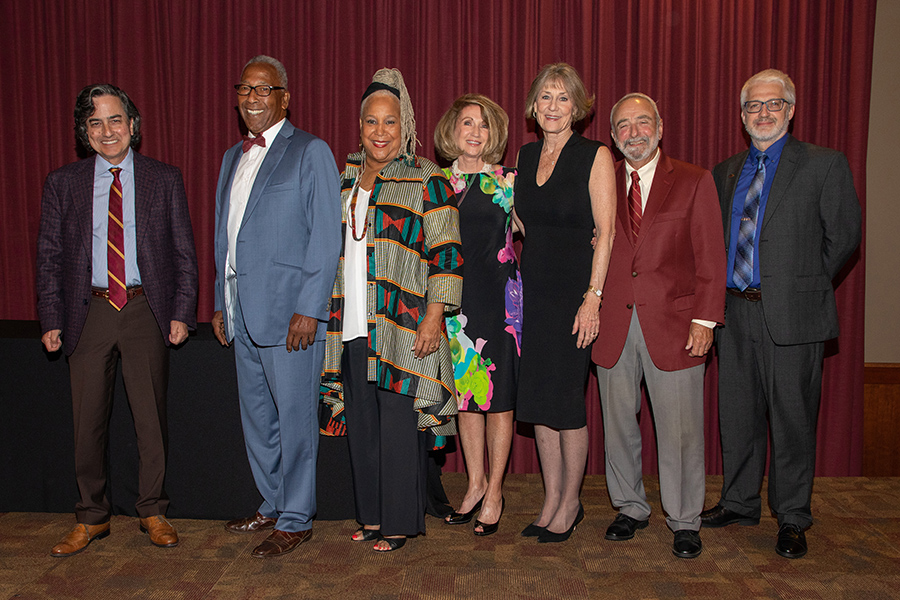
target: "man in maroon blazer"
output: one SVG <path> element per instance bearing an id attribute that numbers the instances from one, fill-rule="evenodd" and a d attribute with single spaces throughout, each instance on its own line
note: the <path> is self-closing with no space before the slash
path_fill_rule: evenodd
<path id="1" fill-rule="evenodd" d="M 178 545 L 177 533 L 164 517 L 169 502 L 163 487 L 167 445 L 166 404 L 169 358 L 167 346 L 183 343 L 196 323 L 197 284 L 198 276 L 193 236 L 181 173 L 177 168 L 143 156 L 133 150 L 140 140 L 141 116 L 125 92 L 107 83 L 85 87 L 76 98 L 75 127 L 79 142 L 97 155 L 59 168 L 48 175 L 44 185 L 37 257 L 38 311 L 42 328 L 42 342 L 49 353 L 63 349 L 69 360 L 73 404 L 76 478 L 80 496 L 76 509 L 77 526 L 50 552 L 55 557 L 69 556 L 83 550 L 91 541 L 109 535 L 111 506 L 106 496 L 108 424 L 118 358 L 122 359 L 122 371 L 135 426 L 140 461 L 137 509 L 141 530 L 148 532 L 152 543 L 163 548 Z"/>
<path id="2" fill-rule="evenodd" d="M 647 526 L 650 509 L 642 482 L 641 437 L 636 415 L 641 407 L 641 380 L 645 381 L 653 409 L 658 447 L 661 498 L 669 527 L 674 533 L 672 552 L 679 558 L 694 558 L 703 551 L 699 533 L 705 490 L 703 395 L 705 357 L 713 341 L 713 327 L 723 322 L 725 250 L 716 190 L 711 174 L 705 169 L 667 157 L 658 147 L 664 128 L 654 100 L 643 94 L 631 93 L 622 98 L 611 110 L 612 137 L 626 159 L 616 164 L 617 200 L 616 233 L 605 286 L 599 333 L 591 355 L 596 364 L 603 411 L 607 486 L 613 503 L 620 511 L 604 536 L 610 541 L 633 539 L 636 530 Z"/>

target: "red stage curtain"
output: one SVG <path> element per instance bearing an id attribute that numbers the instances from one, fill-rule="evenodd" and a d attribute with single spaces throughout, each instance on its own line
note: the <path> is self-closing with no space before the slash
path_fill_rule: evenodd
<path id="1" fill-rule="evenodd" d="M 210 320 L 212 309 L 214 192 L 222 153 L 240 137 L 233 87 L 247 58 L 260 52 L 283 60 L 290 78 L 292 122 L 328 141 L 342 167 L 344 155 L 358 147 L 358 98 L 376 68 L 394 66 L 404 72 L 416 110 L 422 155 L 433 157 L 432 128 L 453 99 L 464 92 L 484 92 L 511 114 L 507 164 L 514 163 L 518 147 L 534 138 L 533 125 L 525 121 L 523 101 L 531 80 L 543 64 L 562 60 L 573 64 L 596 95 L 595 113 L 585 129 L 586 135 L 609 143 L 608 110 L 626 92 L 642 91 L 657 99 L 666 125 L 663 146 L 669 155 L 709 168 L 747 146 L 739 118 L 739 90 L 746 77 L 770 65 L 788 72 L 796 82 L 799 98 L 792 132 L 800 139 L 842 150 L 849 158 L 863 207 L 875 0 L 617 0 L 487 0 L 227 1 L 8 0 L 2 4 L 0 75 L 8 97 L 0 116 L 5 139 L 0 175 L 0 319 L 34 319 L 34 257 L 42 180 L 49 171 L 77 158 L 71 118 L 75 95 L 83 85 L 112 81 L 130 94 L 144 115 L 143 153 L 179 166 L 184 171 L 200 262 L 200 321 Z M 863 251 L 846 270 L 838 289 L 842 337 L 829 347 L 820 420 L 818 474 L 859 475 L 861 466 L 864 268 Z M 603 471 L 602 431 L 595 382 L 591 381 L 587 395 L 593 434 L 588 469 L 592 474 Z M 708 471 L 721 472 L 713 366 L 708 376 Z M 538 467 L 530 438 L 516 437 L 511 470 L 535 471 Z M 645 472 L 655 470 L 655 452 L 649 436 L 645 448 Z M 461 468 L 461 461 L 451 455 L 450 468 Z M 642 415 L 647 435 L 651 434 L 648 417 Z"/>

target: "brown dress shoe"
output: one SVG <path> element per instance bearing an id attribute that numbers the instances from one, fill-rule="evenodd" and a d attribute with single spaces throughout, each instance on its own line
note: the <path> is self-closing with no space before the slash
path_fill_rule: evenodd
<path id="1" fill-rule="evenodd" d="M 140 530 L 145 533 L 149 533 L 151 542 L 158 547 L 168 548 L 177 546 L 179 542 L 177 533 L 172 525 L 161 515 L 140 519 Z"/>
<path id="2" fill-rule="evenodd" d="M 110 522 L 97 525 L 91 525 L 79 523 L 56 545 L 50 550 L 50 555 L 56 557 L 64 557 L 73 555 L 82 551 L 95 539 L 101 539 L 107 537 L 110 531 Z"/>
<path id="3" fill-rule="evenodd" d="M 240 534 L 253 533 L 261 530 L 274 529 L 276 523 L 276 519 L 266 517 L 258 512 L 252 517 L 242 518 L 227 522 L 224 526 L 228 532 Z"/>
<path id="4" fill-rule="evenodd" d="M 288 532 L 275 529 L 267 538 L 252 551 L 251 556 L 259 558 L 263 558 L 280 556 L 288 553 L 292 551 L 298 546 L 312 537 L 312 529 L 298 532 Z"/>

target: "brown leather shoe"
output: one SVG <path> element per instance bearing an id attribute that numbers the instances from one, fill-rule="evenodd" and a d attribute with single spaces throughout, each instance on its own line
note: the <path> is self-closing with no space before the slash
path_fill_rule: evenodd
<path id="1" fill-rule="evenodd" d="M 84 550 L 93 540 L 108 537 L 110 530 L 110 522 L 97 525 L 91 525 L 79 523 L 56 545 L 50 550 L 50 555 L 56 557 L 64 557 L 76 554 Z"/>
<path id="2" fill-rule="evenodd" d="M 140 530 L 145 533 L 149 533 L 151 542 L 158 547 L 168 548 L 177 546 L 179 542 L 177 533 L 173 526 L 161 515 L 140 519 Z"/>
<path id="3" fill-rule="evenodd" d="M 251 556 L 259 558 L 264 558 L 280 556 L 288 553 L 294 550 L 294 549 L 312 537 L 312 529 L 298 532 L 288 532 L 276 529 L 252 551 Z"/>
<path id="4" fill-rule="evenodd" d="M 276 523 L 276 519 L 266 517 L 256 511 L 256 514 L 252 517 L 238 519 L 227 522 L 224 526 L 226 530 L 232 533 L 242 534 L 251 533 L 258 531 L 270 529 L 274 529 Z"/>

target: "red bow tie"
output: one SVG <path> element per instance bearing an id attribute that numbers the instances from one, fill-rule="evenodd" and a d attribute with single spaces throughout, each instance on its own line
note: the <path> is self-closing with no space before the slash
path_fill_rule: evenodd
<path id="1" fill-rule="evenodd" d="M 251 137 L 248 135 L 243 136 L 242 149 L 244 153 L 250 150 L 254 145 L 258 145 L 263 148 L 266 147 L 266 142 L 264 136 L 260 135 L 255 137 Z"/>

